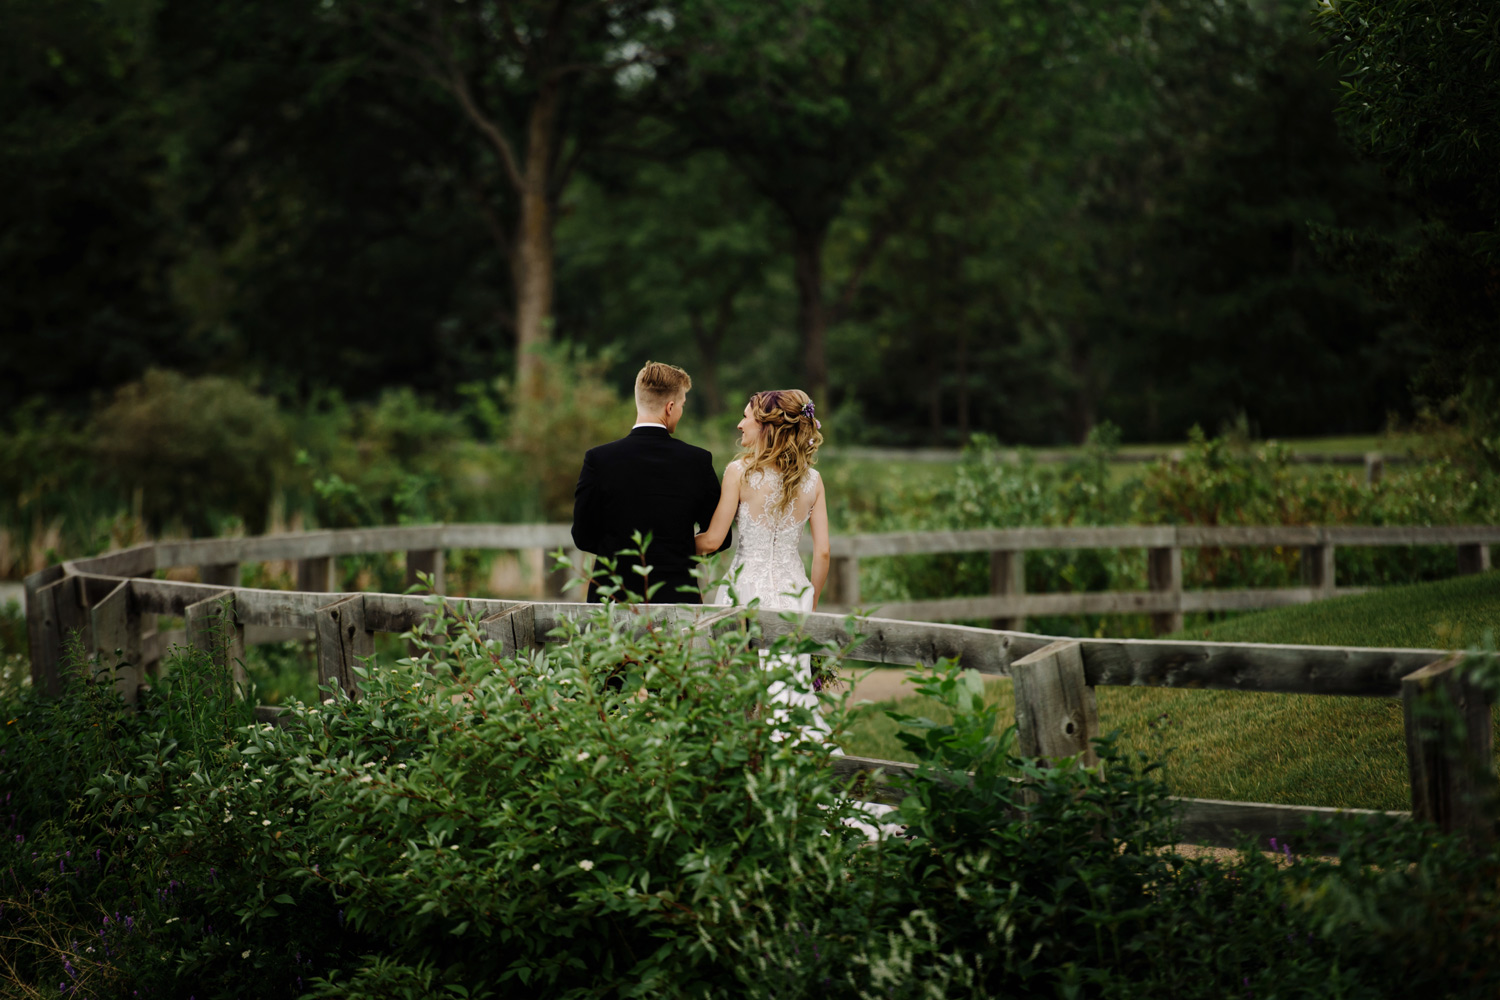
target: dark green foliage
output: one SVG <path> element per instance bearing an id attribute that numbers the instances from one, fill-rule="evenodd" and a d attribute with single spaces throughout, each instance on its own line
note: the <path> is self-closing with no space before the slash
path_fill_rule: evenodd
<path id="1" fill-rule="evenodd" d="M 1119 440 L 1106 423 L 1091 438 L 1091 445 L 1075 462 L 1052 465 L 1008 461 L 993 441 L 976 437 L 952 481 L 908 488 L 872 509 L 849 510 L 848 529 L 862 531 L 961 529 L 1024 526 L 1143 524 L 1258 525 L 1299 524 L 1419 524 L 1492 523 L 1499 517 L 1494 474 L 1440 452 L 1425 464 L 1392 468 L 1379 483 L 1365 484 L 1360 473 L 1293 465 L 1289 447 L 1273 441 L 1254 443 L 1235 436 L 1208 438 L 1195 428 L 1180 460 L 1154 463 L 1135 476 L 1105 462 Z M 986 553 L 864 560 L 862 564 L 862 597 L 871 607 L 881 601 L 989 593 L 991 571 Z M 1026 553 L 1027 591 L 1138 590 L 1147 586 L 1144 550 L 1041 550 Z M 1203 547 L 1184 551 L 1184 581 L 1188 587 L 1274 587 L 1299 585 L 1301 569 L 1297 549 L 1224 549 Z M 1337 550 L 1338 586 L 1370 586 L 1438 579 L 1455 573 L 1456 557 L 1453 547 L 1344 548 Z M 1100 622 L 1083 618 L 1033 620 L 1029 626 L 1049 634 L 1093 634 Z M 1111 616 L 1107 628 L 1116 635 L 1145 630 L 1147 623 Z"/>
<path id="2" fill-rule="evenodd" d="M 154 535 L 173 520 L 184 524 L 193 535 L 213 535 L 219 530 L 221 517 L 234 516 L 252 532 L 264 532 L 271 501 L 290 461 L 290 442 L 275 402 L 254 393 L 241 382 L 214 376 L 190 380 L 172 372 L 153 370 L 140 381 L 122 387 L 109 405 L 100 410 L 88 431 L 90 447 L 104 477 L 124 495 L 140 498 L 138 512 Z"/>
<path id="3" fill-rule="evenodd" d="M 977 677 L 940 663 L 921 685 L 952 712 L 947 724 L 907 718 L 911 744 L 926 761 L 896 815 L 906 834 L 870 842 L 840 820 L 860 816 L 828 775 L 828 745 L 796 740 L 806 715 L 751 711 L 780 672 L 764 670 L 747 631 L 701 643 L 628 607 L 573 627 L 544 655 L 501 658 L 463 621 L 436 616 L 419 660 L 374 664 L 362 672 L 363 697 L 294 707 L 287 728 L 250 725 L 247 705 L 196 653 L 181 656 L 136 713 L 77 678 L 61 700 L 7 696 L 0 740 L 0 788 L 13 819 L 0 850 L 9 874 L 0 901 L 11 981 L 82 996 L 154 995 L 213 997 L 512 995 L 540 996 L 989 997 L 1385 996 L 1393 975 L 1449 996 L 1484 996 L 1494 989 L 1495 858 L 1410 826 L 1349 838 L 1337 865 L 1277 843 L 1227 862 L 1173 853 L 1170 808 L 1148 764 L 1123 758 L 1103 740 L 1101 768 L 1017 760 Z M 771 652 L 817 651 L 793 638 Z M 624 666 L 623 690 L 602 682 Z"/>
<path id="4" fill-rule="evenodd" d="M 1338 115 L 1351 142 L 1407 190 L 1422 224 L 1401 238 L 1351 225 L 1321 233 L 1329 256 L 1400 310 L 1420 329 L 1428 351 L 1417 386 L 1431 407 L 1466 424 L 1472 445 L 1492 464 L 1500 464 L 1500 382 L 1495 330 L 1500 318 L 1500 287 L 1494 279 L 1500 254 L 1500 182 L 1493 167 L 1500 155 L 1500 83 L 1494 69 L 1500 50 L 1500 10 L 1484 0 L 1333 0 L 1320 6 L 1316 23 L 1344 80 Z"/>

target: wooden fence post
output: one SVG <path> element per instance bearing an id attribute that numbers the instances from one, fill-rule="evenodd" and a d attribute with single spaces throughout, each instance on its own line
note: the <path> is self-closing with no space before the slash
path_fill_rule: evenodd
<path id="1" fill-rule="evenodd" d="M 1457 571 L 1460 576 L 1485 572 L 1491 568 L 1491 553 L 1490 546 L 1485 544 L 1462 544 L 1457 546 Z"/>
<path id="2" fill-rule="evenodd" d="M 42 592 L 63 577 L 64 571 L 61 566 L 50 566 L 26 577 L 24 583 L 28 642 L 33 684 L 36 690 L 56 694 L 50 686 L 56 679 L 57 667 L 60 657 L 60 646 L 52 600 L 42 596 Z"/>
<path id="3" fill-rule="evenodd" d="M 233 591 L 224 591 L 185 607 L 184 620 L 189 645 L 207 655 L 215 667 L 225 672 L 235 685 L 243 685 L 245 681 L 243 662 L 245 654 L 244 631 L 235 610 L 235 596 Z"/>
<path id="4" fill-rule="evenodd" d="M 240 586 L 240 566 L 238 562 L 228 563 L 203 565 L 199 567 L 199 579 L 201 583 L 231 588 Z"/>
<path id="5" fill-rule="evenodd" d="M 346 695 L 352 697 L 358 694 L 357 676 L 354 672 L 360 659 L 373 655 L 373 635 L 365 626 L 364 594 L 357 594 L 344 597 L 315 611 L 319 686 L 337 685 Z"/>
<path id="6" fill-rule="evenodd" d="M 820 603 L 826 606 L 845 608 L 853 608 L 858 606 L 860 601 L 859 568 L 859 558 L 855 556 L 841 556 L 832 556 L 829 575 Z"/>
<path id="7" fill-rule="evenodd" d="M 1095 690 L 1086 681 L 1080 643 L 1064 640 L 1049 644 L 1012 663 L 1010 669 L 1013 680 L 1018 734 L 1017 745 L 1020 756 L 1056 759 L 1080 755 L 1084 764 L 1091 766 L 1099 762 L 1091 740 L 1100 734 Z"/>
<path id="8" fill-rule="evenodd" d="M 531 604 L 521 604 L 498 611 L 479 620 L 477 627 L 485 638 L 494 640 L 500 644 L 500 656 L 511 657 L 529 652 L 535 644 L 535 607 Z"/>
<path id="9" fill-rule="evenodd" d="M 1182 573 L 1182 551 L 1180 547 L 1148 548 L 1148 590 L 1172 595 L 1173 610 L 1152 613 L 1153 628 L 1157 635 L 1178 631 L 1183 628 L 1184 620 L 1182 609 L 1183 578 Z"/>
<path id="10" fill-rule="evenodd" d="M 440 549 L 426 549 L 406 551 L 406 564 L 405 585 L 408 589 L 419 582 L 417 573 L 421 572 L 431 576 L 433 593 L 441 594 L 445 592 L 444 571 L 444 550 Z"/>
<path id="11" fill-rule="evenodd" d="M 1019 597 L 1025 594 L 1024 550 L 997 550 L 990 553 L 990 590 L 992 595 L 1001 596 Z M 1021 631 L 1025 629 L 1025 617 L 1021 615 L 996 617 L 991 623 L 994 629 Z"/>
<path id="12" fill-rule="evenodd" d="M 296 590 L 300 592 L 317 593 L 327 593 L 338 589 L 336 583 L 336 561 L 334 556 L 325 556 L 300 559 L 296 561 Z"/>
<path id="13" fill-rule="evenodd" d="M 559 601 L 580 602 L 584 600 L 584 591 L 576 588 L 571 592 L 567 590 L 568 583 L 582 572 L 585 555 L 582 551 L 570 546 L 565 551 L 566 557 L 572 565 L 572 570 L 565 566 L 554 567 L 552 553 L 557 550 L 542 550 L 542 592 L 545 597 Z"/>
<path id="14" fill-rule="evenodd" d="M 1305 586 L 1320 592 L 1318 597 L 1323 598 L 1330 597 L 1335 586 L 1336 572 L 1335 548 L 1333 544 L 1325 542 L 1321 544 L 1301 547 L 1299 555 L 1302 580 Z"/>
<path id="15" fill-rule="evenodd" d="M 1365 483 L 1372 485 L 1380 482 L 1383 476 L 1384 460 L 1382 453 L 1377 451 L 1364 453 Z"/>
<path id="16" fill-rule="evenodd" d="M 1495 783 L 1491 710 L 1484 693 L 1457 672 L 1464 654 L 1456 653 L 1404 676 L 1401 687 L 1414 818 L 1431 821 L 1447 832 L 1462 831 L 1488 839 L 1494 832 Z"/>
<path id="17" fill-rule="evenodd" d="M 140 686 L 144 680 L 141 639 L 141 615 L 129 581 L 120 583 L 90 609 L 92 633 L 101 667 L 114 668 L 114 684 L 125 703 L 132 705 L 136 703 Z"/>

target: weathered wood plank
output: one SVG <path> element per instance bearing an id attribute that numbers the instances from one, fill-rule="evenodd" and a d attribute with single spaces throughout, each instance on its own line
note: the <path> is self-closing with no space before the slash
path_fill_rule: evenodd
<path id="1" fill-rule="evenodd" d="M 100 668 L 113 671 L 115 688 L 126 704 L 135 704 L 140 686 L 144 681 L 143 662 L 141 652 L 141 625 L 139 609 L 131 593 L 132 583 L 123 581 L 90 608 L 91 629 L 95 646 L 90 652 L 98 656 Z"/>
<path id="2" fill-rule="evenodd" d="M 1194 525 L 1183 525 L 1176 528 L 1178 543 L 1180 547 L 1296 547 L 1321 544 L 1326 540 L 1323 529 L 1317 526 L 1277 525 L 1273 526 Z"/>
<path id="3" fill-rule="evenodd" d="M 316 639 L 315 629 L 309 628 L 280 626 L 246 625 L 244 629 L 246 646 L 285 642 L 308 642 Z"/>
<path id="4" fill-rule="evenodd" d="M 295 588 L 298 592 L 311 593 L 318 592 L 327 593 L 335 590 L 337 582 L 337 567 L 336 558 L 331 555 L 296 559 L 296 583 Z"/>
<path id="5" fill-rule="evenodd" d="M 87 583 L 82 577 L 70 573 L 59 580 L 52 590 L 59 638 L 62 644 L 61 650 L 62 656 L 66 660 L 68 647 L 76 635 L 81 642 L 85 655 L 94 648 L 88 605 Z"/>
<path id="6" fill-rule="evenodd" d="M 434 548 L 430 549 L 408 550 L 405 554 L 405 568 L 404 589 L 409 591 L 420 583 L 419 573 L 426 576 L 430 583 L 432 593 L 445 594 L 445 555 L 443 549 Z"/>
<path id="7" fill-rule="evenodd" d="M 825 605 L 849 608 L 858 607 L 861 601 L 859 578 L 860 567 L 858 557 L 840 555 L 831 559 L 829 574 L 821 600 Z"/>
<path id="8" fill-rule="evenodd" d="M 358 678 L 354 671 L 360 664 L 361 659 L 373 655 L 373 635 L 365 626 L 364 595 L 356 594 L 340 598 L 318 609 L 315 616 L 317 637 L 319 687 L 335 686 L 351 698 L 358 693 Z"/>
<path id="9" fill-rule="evenodd" d="M 173 647 L 186 646 L 188 641 L 186 630 L 174 629 L 173 630 L 150 632 L 142 635 L 142 661 L 148 667 L 163 660 Z"/>
<path id="10" fill-rule="evenodd" d="M 1176 546 L 1151 548 L 1147 551 L 1148 590 L 1168 595 L 1171 600 L 1170 610 L 1152 614 L 1153 627 L 1157 635 L 1178 631 L 1183 627 L 1182 595 L 1183 585 L 1182 562 L 1182 550 Z"/>
<path id="11" fill-rule="evenodd" d="M 777 636 L 799 632 L 818 641 L 842 647 L 854 642 L 850 657 L 864 661 L 904 665 L 931 664 L 942 658 L 955 658 L 965 667 L 987 674 L 1006 675 L 1009 668 L 1014 634 L 964 626 L 924 624 L 880 618 L 852 619 L 831 614 L 759 610 L 757 614 L 764 642 L 768 643 Z"/>
<path id="12" fill-rule="evenodd" d="M 1253 839 L 1261 850 L 1278 849 L 1284 844 L 1297 854 L 1320 852 L 1336 846 L 1315 837 L 1309 827 L 1314 823 L 1342 816 L 1369 819 L 1382 816 L 1410 819 L 1410 813 L 1308 806 L 1298 806 L 1187 798 L 1177 798 L 1178 834 L 1182 843 L 1203 843 L 1220 847 L 1239 847 L 1246 839 Z M 1271 844 L 1272 837 L 1278 841 L 1274 849 Z"/>
<path id="13" fill-rule="evenodd" d="M 542 549 L 549 552 L 573 547 L 570 526 L 565 524 L 449 524 L 444 526 L 441 547 L 453 549 L 505 550 Z"/>
<path id="14" fill-rule="evenodd" d="M 1079 643 L 1075 641 L 1058 641 L 1014 661 L 1010 669 L 1014 684 L 1018 753 L 1025 757 L 1043 757 L 1054 761 L 1078 756 L 1087 767 L 1098 764 L 1097 753 L 1091 741 L 1100 735 L 1097 704 L 1093 688 L 1087 682 Z"/>
<path id="15" fill-rule="evenodd" d="M 32 682 L 36 690 L 54 695 L 58 692 L 61 643 L 56 620 L 55 595 L 43 598 L 42 592 L 63 578 L 65 572 L 61 566 L 51 566 L 26 577 L 24 581 L 28 640 Z"/>
<path id="16" fill-rule="evenodd" d="M 531 651 L 536 646 L 535 617 L 534 608 L 529 604 L 520 604 L 491 613 L 477 621 L 477 627 L 482 635 L 500 644 L 500 654 L 505 657 L 511 657 Z"/>
<path id="17" fill-rule="evenodd" d="M 864 557 L 976 551 L 1089 548 L 1135 548 L 1168 547 L 1178 544 L 1174 526 L 1124 526 L 1120 527 L 1046 527 L 952 531 L 888 533 L 835 536 L 830 540 L 834 554 Z"/>
<path id="18" fill-rule="evenodd" d="M 1303 583 L 1321 598 L 1331 596 L 1336 584 L 1336 548 L 1330 541 L 1323 544 L 1304 546 L 1300 549 L 1300 570 Z"/>
<path id="19" fill-rule="evenodd" d="M 1457 570 L 1460 575 L 1468 575 L 1486 572 L 1491 568 L 1491 550 L 1489 544 L 1462 544 L 1457 547 Z"/>
<path id="20" fill-rule="evenodd" d="M 1170 593 L 1145 591 L 1106 591 L 1102 592 L 1032 593 L 1016 595 L 990 595 L 893 602 L 873 606 L 885 618 L 915 621 L 944 621 L 1044 615 L 1132 613 L 1169 613 L 1177 607 L 1177 598 Z"/>
<path id="21" fill-rule="evenodd" d="M 240 580 L 240 565 L 237 561 L 217 564 L 204 564 L 199 567 L 199 580 L 203 583 L 223 587 L 235 588 L 239 586 Z"/>
<path id="22" fill-rule="evenodd" d="M 992 596 L 1007 597 L 1018 597 L 1026 593 L 1025 568 L 1025 556 L 1023 550 L 997 550 L 990 553 L 990 592 Z M 1024 630 L 1025 617 L 1021 615 L 1001 616 L 994 617 L 990 627 L 1003 630 Z"/>
<path id="23" fill-rule="evenodd" d="M 874 801 L 889 805 L 899 805 L 906 793 L 893 783 L 892 778 L 909 778 L 916 774 L 918 766 L 907 762 L 892 761 L 848 755 L 834 755 L 829 762 L 831 771 L 838 778 L 855 783 L 852 793 L 853 797 L 866 801 Z"/>
<path id="24" fill-rule="evenodd" d="M 147 542 L 125 549 L 75 561 L 80 572 L 116 576 L 136 576 L 153 572 L 158 567 L 157 558 L 158 543 Z"/>
<path id="25" fill-rule="evenodd" d="M 1403 714 L 1414 817 L 1435 823 L 1446 832 L 1461 831 L 1485 840 L 1496 833 L 1493 807 L 1496 797 L 1491 709 L 1483 691 L 1463 677 L 1459 670 L 1465 658 L 1463 653 L 1453 653 L 1405 676 L 1402 681 Z"/>
<path id="26" fill-rule="evenodd" d="M 423 595 L 372 594 L 365 594 L 365 626 L 373 632 L 401 634 L 417 628 L 434 610 Z M 505 609 L 528 603 L 521 601 L 469 598 L 449 599 L 444 603 L 452 612 L 469 616 L 478 620 Z"/>
<path id="27" fill-rule="evenodd" d="M 1401 677 L 1443 655 L 1440 651 L 1269 644 L 1247 644 L 1115 639 L 1084 639 L 1080 641 L 1089 684 L 1097 686 L 1133 685 L 1310 694 L 1398 697 Z"/>
<path id="28" fill-rule="evenodd" d="M 220 675 L 238 687 L 245 684 L 244 665 L 245 650 L 242 624 L 236 614 L 236 593 L 232 590 L 221 590 L 184 608 L 183 614 L 188 643 L 196 650 L 206 655 Z"/>

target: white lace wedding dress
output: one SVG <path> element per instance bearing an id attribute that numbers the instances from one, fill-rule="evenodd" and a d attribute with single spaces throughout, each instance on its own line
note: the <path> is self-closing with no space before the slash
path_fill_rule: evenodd
<path id="1" fill-rule="evenodd" d="M 754 470 L 741 478 L 741 498 L 736 517 L 737 547 L 726 576 L 729 582 L 717 589 L 714 605 L 747 605 L 758 598 L 762 609 L 812 611 L 814 592 L 798 550 L 801 536 L 816 501 L 820 476 L 813 469 L 780 515 L 775 512 L 783 494 L 782 475 L 775 469 Z M 831 732 L 819 709 L 818 695 L 811 690 L 811 656 L 782 657 L 779 662 L 791 667 L 798 682 L 795 686 L 775 680 L 766 691 L 776 711 L 784 720 L 793 706 L 811 709 L 813 724 L 803 737 L 824 741 Z M 869 838 L 901 832 L 899 826 L 882 821 L 892 808 L 873 803 L 857 803 L 865 819 L 846 818 L 845 823 L 862 831 Z M 843 754 L 836 746 L 832 753 Z"/>
<path id="2" fill-rule="evenodd" d="M 820 475 L 812 469 L 783 511 L 776 511 L 783 495 L 782 477 L 776 469 L 759 469 L 741 477 L 741 497 L 736 516 L 737 548 L 727 573 L 727 583 L 718 589 L 714 604 L 745 606 L 758 599 L 760 608 L 768 610 L 812 610 L 814 592 L 798 550 L 802 534 L 816 499 Z M 794 687 L 775 680 L 767 691 L 774 705 L 811 708 L 816 732 L 829 732 L 818 709 L 818 698 L 811 690 L 811 657 L 783 657 L 779 663 L 790 666 L 800 682 Z M 743 468 L 742 459 L 732 463 Z M 780 708 L 783 719 L 788 708 Z"/>

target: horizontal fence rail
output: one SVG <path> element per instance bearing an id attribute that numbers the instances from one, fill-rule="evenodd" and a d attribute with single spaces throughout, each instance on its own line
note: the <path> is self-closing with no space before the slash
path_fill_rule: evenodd
<path id="1" fill-rule="evenodd" d="M 1386 465 L 1424 462 L 1421 458 L 1404 454 L 1388 454 L 1378 451 L 1344 451 L 1323 453 L 1293 452 L 1287 457 L 1290 462 L 1298 464 L 1343 466 L 1364 466 L 1366 482 L 1379 481 Z M 956 448 L 887 448 L 855 446 L 822 449 L 831 458 L 886 462 L 955 463 L 963 459 L 964 451 Z M 1023 461 L 1047 464 L 1098 460 L 1089 454 L 1076 450 L 1048 449 L 999 449 L 994 453 L 1002 462 L 1017 464 Z M 1184 461 L 1187 451 L 1179 448 L 1162 451 L 1116 451 L 1102 456 L 1108 464 L 1152 464 L 1164 461 L 1174 463 Z"/>
<path id="2" fill-rule="evenodd" d="M 848 651 L 854 659 L 909 667 L 949 658 L 989 676 L 1010 678 L 1014 683 L 1022 752 L 1045 757 L 1088 756 L 1099 727 L 1093 690 L 1118 685 L 1400 698 L 1406 706 L 1408 758 L 1415 814 L 1460 830 L 1483 823 L 1468 770 L 1451 760 L 1452 736 L 1441 719 L 1414 709 L 1426 692 L 1442 686 L 1464 706 L 1469 756 L 1493 766 L 1488 704 L 1455 673 L 1456 658 L 1441 651 L 1121 639 L 1062 639 L 1020 631 L 829 613 L 797 613 L 683 605 L 615 607 L 610 614 L 698 632 L 744 627 L 753 617 L 765 641 L 793 632 Z M 294 637 L 315 639 L 319 680 L 357 694 L 356 665 L 373 651 L 374 634 L 412 632 L 433 609 L 422 596 L 334 591 L 332 559 L 340 555 L 405 551 L 409 580 L 419 569 L 440 582 L 445 549 L 566 547 L 570 541 L 566 525 L 431 525 L 156 543 L 50 567 L 26 579 L 33 679 L 44 692 L 60 690 L 64 643 L 77 634 L 88 651 L 123 663 L 115 679 L 127 701 L 134 699 L 170 646 L 177 643 L 217 655 L 227 676 L 247 643 Z M 1179 552 L 1183 546 L 1271 544 L 1322 548 L 1318 563 L 1328 569 L 1335 544 L 1444 544 L 1483 546 L 1485 559 L 1500 530 L 1487 527 L 1389 529 L 1140 527 L 1032 529 L 843 537 L 834 541 L 838 557 L 978 550 L 1017 553 L 1039 548 L 1134 547 Z M 1182 837 L 1230 845 L 1240 836 L 1301 836 L 1310 821 L 1338 812 L 1364 816 L 1368 811 L 1180 799 Z M 447 597 L 450 610 L 467 616 L 507 654 L 541 647 L 563 621 L 598 614 L 598 605 Z M 865 775 L 865 795 L 889 802 L 898 794 L 889 779 L 912 772 L 912 765 L 846 755 L 832 764 L 841 775 Z M 298 591 L 238 587 L 239 566 L 247 561 L 296 559 Z M 158 569 L 200 566 L 200 583 L 153 578 Z M 182 630 L 157 630 L 158 615 L 183 619 Z"/>
<path id="3" fill-rule="evenodd" d="M 1188 612 L 1256 610 L 1298 604 L 1361 592 L 1362 588 L 1336 586 L 1337 549 L 1352 547 L 1453 546 L 1459 574 L 1481 572 L 1491 568 L 1491 547 L 1500 541 L 1500 526 L 1168 526 L 1042 527 L 840 535 L 831 538 L 832 566 L 822 604 L 835 612 L 868 607 L 860 592 L 861 559 L 935 554 L 988 553 L 991 566 L 990 594 L 888 602 L 868 608 L 887 618 L 914 621 L 987 620 L 995 627 L 1022 632 L 1028 615 L 1150 614 L 1158 634 L 1180 629 Z M 157 542 L 64 564 L 76 571 L 135 577 L 171 568 L 197 566 L 200 580 L 229 587 L 238 583 L 241 564 L 280 560 L 296 561 L 298 590 L 327 591 L 334 589 L 334 559 L 341 556 L 405 552 L 410 584 L 419 572 L 427 573 L 443 591 L 444 553 L 449 550 L 564 550 L 577 566 L 585 556 L 573 548 L 569 526 L 557 524 L 439 524 L 323 531 L 262 536 Z M 1028 551 L 1100 549 L 1145 549 L 1147 557 L 1147 590 L 1029 593 L 1026 589 L 1025 558 Z M 1279 547 L 1299 553 L 1301 586 L 1278 588 L 1186 589 L 1182 566 L 1184 549 L 1203 548 Z M 561 576 L 547 578 L 551 596 L 560 596 Z"/>

